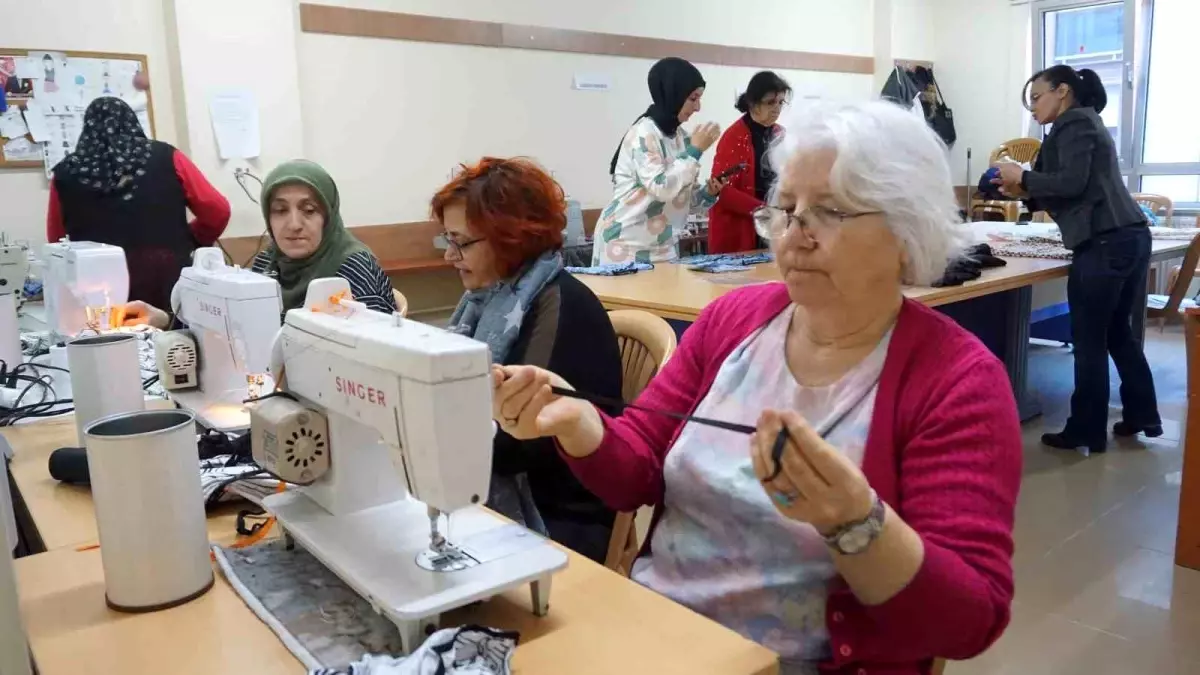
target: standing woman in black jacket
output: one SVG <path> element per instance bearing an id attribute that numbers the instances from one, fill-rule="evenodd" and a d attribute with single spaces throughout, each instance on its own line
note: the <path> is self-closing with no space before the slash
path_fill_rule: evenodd
<path id="1" fill-rule="evenodd" d="M 1034 75 L 1026 84 L 1026 106 L 1041 125 L 1053 124 L 1031 172 L 1013 164 L 1001 164 L 998 182 L 1006 195 L 1025 198 L 1031 211 L 1047 210 L 1061 229 L 1064 245 L 1074 253 L 1067 283 L 1072 335 L 1075 345 L 1075 390 L 1071 399 L 1070 417 L 1063 432 L 1043 435 L 1043 444 L 1067 450 L 1085 446 L 1092 452 L 1102 452 L 1106 449 L 1109 390 L 1109 372 L 1107 356 L 1111 355 L 1121 381 L 1122 420 L 1113 425 L 1116 436 L 1159 436 L 1163 432 L 1150 368 L 1132 329 L 1134 313 L 1145 309 L 1135 304 L 1146 287 L 1151 245 L 1146 219 L 1126 188 L 1120 173 L 1114 144 L 1100 116 L 1108 97 L 1096 72 L 1058 65 Z"/>

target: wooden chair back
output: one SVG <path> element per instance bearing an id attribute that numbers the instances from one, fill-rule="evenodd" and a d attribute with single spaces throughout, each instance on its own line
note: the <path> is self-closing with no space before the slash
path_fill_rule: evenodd
<path id="1" fill-rule="evenodd" d="M 617 337 L 622 357 L 622 399 L 627 402 L 633 402 L 651 380 L 669 360 L 678 345 L 674 329 L 662 318 L 641 310 L 619 310 L 608 313 Z M 640 548 L 635 524 L 636 512 L 621 512 L 616 515 L 604 566 L 626 576 L 630 574 L 632 564 Z"/>
<path id="2" fill-rule="evenodd" d="M 1134 193 L 1132 196 L 1136 203 L 1147 206 L 1155 215 L 1163 216 L 1165 220 L 1168 224 L 1173 216 L 1173 201 L 1168 197 L 1161 195 L 1149 193 Z"/>
<path id="3" fill-rule="evenodd" d="M 1174 277 L 1174 282 L 1170 288 L 1167 302 L 1162 309 L 1147 307 L 1147 318 L 1160 319 L 1160 325 L 1178 319 L 1179 311 L 1198 266 L 1200 266 L 1200 233 L 1193 238 L 1193 239 L 1186 251 L 1183 261 Z"/>
<path id="4" fill-rule="evenodd" d="M 407 316 L 408 310 L 408 302 L 406 296 L 397 290 L 393 289 L 392 291 L 393 297 L 396 307 L 396 312 L 403 316 Z"/>
<path id="5" fill-rule="evenodd" d="M 1005 142 L 993 150 L 989 158 L 989 164 L 995 162 L 1003 157 L 1008 157 L 1015 161 L 1023 163 L 1027 162 L 1032 165 L 1040 151 L 1041 141 L 1033 138 L 1017 138 Z"/>

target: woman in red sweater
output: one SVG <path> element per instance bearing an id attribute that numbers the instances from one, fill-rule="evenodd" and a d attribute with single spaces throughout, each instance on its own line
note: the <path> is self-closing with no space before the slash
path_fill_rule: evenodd
<path id="1" fill-rule="evenodd" d="M 772 71 L 761 71 L 752 78 L 745 93 L 739 97 L 735 107 L 745 115 L 724 132 L 717 146 L 712 172 L 715 177 L 744 163 L 745 168 L 736 173 L 722 191 L 718 200 L 709 213 L 708 253 L 736 253 L 760 248 L 752 217 L 753 212 L 765 204 L 767 194 L 776 176 L 765 156 L 772 142 L 783 131 L 776 123 L 791 93 L 790 85 Z"/>
<path id="2" fill-rule="evenodd" d="M 631 578 L 778 652 L 784 673 L 927 674 L 935 658 L 965 659 L 977 655 L 1001 635 L 1009 619 L 1012 596 L 1012 530 L 1022 457 L 1020 427 L 1004 368 L 985 346 L 950 319 L 903 297 L 902 285 L 935 280 L 962 242 L 944 148 L 923 122 L 888 102 L 810 110 L 795 119 L 775 157 L 782 168 L 776 204 L 756 214 L 759 232 L 771 242 L 785 283 L 744 287 L 714 302 L 685 334 L 679 349 L 637 401 L 642 408 L 613 419 L 580 399 L 556 397 L 549 386 L 570 386 L 556 375 L 533 367 L 495 368 L 494 417 L 515 438 L 553 436 L 581 482 L 615 510 L 656 507 L 646 548 L 633 567 Z M 751 436 L 657 414 L 646 409 L 756 425 Z"/>
<path id="3" fill-rule="evenodd" d="M 55 242 L 66 236 L 78 240 L 112 244 L 124 249 L 129 275 L 129 300 L 145 302 L 157 307 L 169 307 L 170 293 L 183 267 L 189 265 L 194 248 L 213 245 L 224 231 L 230 218 L 230 205 L 183 153 L 166 143 L 147 139 L 133 110 L 123 100 L 107 96 L 91 102 L 85 114 L 84 129 L 75 150 L 54 168 L 47 215 L 47 241 Z M 189 209 L 195 218 L 189 223 L 186 215 Z"/>

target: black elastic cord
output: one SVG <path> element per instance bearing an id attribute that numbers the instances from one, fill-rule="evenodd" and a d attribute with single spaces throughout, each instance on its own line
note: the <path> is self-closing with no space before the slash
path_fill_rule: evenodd
<path id="1" fill-rule="evenodd" d="M 614 408 L 619 410 L 632 409 L 663 416 L 682 421 L 695 423 L 738 433 L 750 435 L 756 433 L 756 427 L 647 407 L 621 400 L 580 392 L 575 390 L 552 386 L 552 393 L 564 397 L 586 401 L 595 405 Z M 768 482 L 778 477 L 782 470 L 782 457 L 789 435 L 786 427 L 782 427 L 773 445 L 771 455 L 774 466 L 771 475 L 762 481 Z"/>

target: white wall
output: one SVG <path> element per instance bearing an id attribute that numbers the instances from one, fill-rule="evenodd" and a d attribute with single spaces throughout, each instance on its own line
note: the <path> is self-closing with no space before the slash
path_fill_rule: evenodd
<path id="1" fill-rule="evenodd" d="M 171 32 L 177 44 L 178 65 L 183 86 L 181 111 L 189 156 L 231 203 L 233 214 L 226 236 L 241 236 L 261 233 L 265 229 L 261 210 L 243 192 L 234 178 L 234 168 L 248 167 L 260 178 L 282 161 L 305 156 L 297 64 L 298 13 L 295 0 L 166 0 L 170 5 Z M 259 108 L 262 156 L 249 162 L 220 160 L 214 139 L 207 99 L 212 92 L 227 88 L 252 90 Z M 257 200 L 257 183 L 248 179 L 247 184 Z M 338 132 L 349 135 L 351 127 Z"/>
<path id="2" fill-rule="evenodd" d="M 298 44 L 306 149 L 309 157 L 325 165 L 340 184 L 346 222 L 357 225 L 419 220 L 428 217 L 428 200 L 459 162 L 472 162 L 484 155 L 530 155 L 553 172 L 565 189 L 587 207 L 602 207 L 612 194 L 607 172 L 612 153 L 629 124 L 649 103 L 645 79 L 652 60 L 302 34 Z M 756 0 L 746 11 L 730 12 L 728 3 L 709 0 L 691 3 L 683 14 L 677 5 L 616 0 L 605 3 L 572 3 L 569 12 L 550 0 L 497 3 L 463 0 L 457 2 L 356 0 L 353 6 L 408 12 L 739 45 L 866 55 L 872 54 L 871 2 L 860 0 L 826 4 L 812 0 Z M 708 84 L 702 110 L 694 119 L 728 124 L 739 116 L 732 103 L 756 69 L 699 65 Z M 876 88 L 870 75 L 778 71 L 793 85 L 796 97 L 859 98 L 871 96 Z M 601 74 L 613 82 L 609 92 L 582 92 L 571 89 L 574 74 Z"/>
<path id="3" fill-rule="evenodd" d="M 894 58 L 933 61 L 937 56 L 934 14 L 935 4 L 934 0 L 877 0 L 877 2 L 886 1 L 890 3 L 891 48 Z"/>
<path id="4" fill-rule="evenodd" d="M 935 71 L 948 105 L 953 109 L 958 139 L 951 153 L 952 176 L 956 184 L 975 184 L 986 167 L 990 151 L 1004 141 L 1027 135 L 1029 115 L 1021 106 L 1021 89 L 1028 76 L 1031 47 L 1029 27 L 1030 5 L 1011 5 L 1010 0 L 930 0 L 933 4 L 935 45 Z M 971 176 L 966 176 L 966 155 L 968 147 L 972 149 Z"/>
<path id="5" fill-rule="evenodd" d="M 173 143 L 177 140 L 172 84 L 167 65 L 168 46 L 164 33 L 162 0 L 40 0 L 34 1 L 0 0 L 0 46 L 11 48 L 53 49 L 143 54 L 147 55 L 154 109 L 154 121 L 158 139 Z M 43 169 L 0 169 L 0 227 L 10 240 L 27 240 L 33 243 L 44 243 L 48 184 Z"/>

